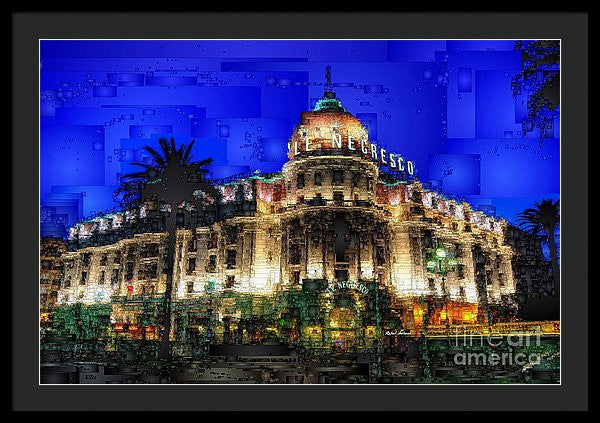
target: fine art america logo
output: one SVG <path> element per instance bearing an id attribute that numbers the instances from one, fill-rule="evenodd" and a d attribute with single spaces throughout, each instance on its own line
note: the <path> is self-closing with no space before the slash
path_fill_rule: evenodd
<path id="1" fill-rule="evenodd" d="M 479 336 L 474 340 L 473 335 L 461 334 L 457 331 L 454 342 L 449 338 L 450 347 L 490 347 L 494 349 L 500 349 L 504 343 L 510 347 L 508 352 L 504 352 L 500 353 L 494 352 L 487 354 L 483 352 L 464 352 L 456 353 L 454 357 L 454 363 L 457 365 L 486 365 L 490 366 L 503 365 L 516 365 L 528 367 L 540 364 L 542 359 L 541 354 L 535 352 L 528 354 L 522 352 L 514 353 L 512 351 L 519 348 L 528 347 L 534 345 L 538 347 L 541 345 L 540 332 L 534 335 L 517 332 L 504 336 L 494 336 L 490 334 L 487 337 Z"/>

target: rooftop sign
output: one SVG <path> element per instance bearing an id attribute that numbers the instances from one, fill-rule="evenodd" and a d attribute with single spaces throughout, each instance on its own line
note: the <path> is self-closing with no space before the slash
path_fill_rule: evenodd
<path id="1" fill-rule="evenodd" d="M 291 140 L 288 144 L 288 156 L 291 157 L 317 150 L 344 150 L 360 154 L 392 169 L 407 173 L 410 175 L 414 175 L 414 163 L 403 158 L 400 154 L 396 153 L 390 152 L 374 143 L 370 142 L 367 138 L 363 136 L 359 138 L 351 135 L 343 136 L 340 132 L 338 127 L 334 126 L 329 128 L 313 128 L 313 133 L 309 135 L 309 129 L 300 127 L 300 140 Z"/>

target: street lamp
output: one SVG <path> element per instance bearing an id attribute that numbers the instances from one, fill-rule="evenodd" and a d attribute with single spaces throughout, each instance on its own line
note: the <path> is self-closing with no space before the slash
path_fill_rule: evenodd
<path id="1" fill-rule="evenodd" d="M 443 247 L 438 247 L 427 261 L 426 268 L 428 272 L 441 275 L 443 293 L 446 312 L 446 326 L 448 331 L 449 329 L 448 295 L 446 285 L 446 277 L 448 273 L 455 270 L 458 264 L 457 260 L 451 255 L 450 251 Z"/>

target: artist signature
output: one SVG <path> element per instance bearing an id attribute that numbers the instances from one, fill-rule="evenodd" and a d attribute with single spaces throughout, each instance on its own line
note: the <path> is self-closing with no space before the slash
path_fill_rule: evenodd
<path id="1" fill-rule="evenodd" d="M 411 334 L 410 330 L 400 329 L 402 330 L 388 330 L 384 332 L 384 335 L 389 336 L 409 335 Z"/>

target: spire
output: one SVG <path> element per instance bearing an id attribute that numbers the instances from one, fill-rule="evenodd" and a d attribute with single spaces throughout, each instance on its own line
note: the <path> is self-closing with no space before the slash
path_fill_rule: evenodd
<path id="1" fill-rule="evenodd" d="M 332 91 L 333 88 L 331 80 L 331 69 L 330 65 L 325 67 L 325 72 L 326 82 L 325 87 L 324 98 L 335 99 L 336 97 L 336 93 Z"/>
<path id="2" fill-rule="evenodd" d="M 326 66 L 326 91 L 330 91 L 331 89 L 331 68 L 330 66 Z"/>
<path id="3" fill-rule="evenodd" d="M 327 111 L 346 112 L 342 105 L 340 101 L 336 97 L 336 93 L 332 90 L 333 86 L 331 80 L 331 67 L 326 65 L 325 70 L 325 76 L 326 80 L 325 87 L 323 98 L 317 101 L 314 111 Z"/>

